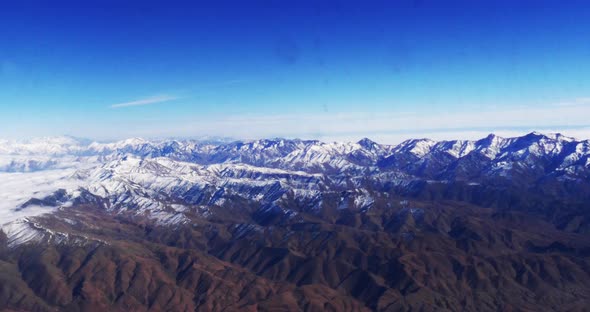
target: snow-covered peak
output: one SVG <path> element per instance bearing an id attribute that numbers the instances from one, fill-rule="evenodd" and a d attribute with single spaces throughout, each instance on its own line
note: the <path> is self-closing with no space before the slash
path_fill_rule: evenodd
<path id="1" fill-rule="evenodd" d="M 394 148 L 394 152 L 399 153 L 410 153 L 418 157 L 422 158 L 430 152 L 432 148 L 437 142 L 429 139 L 412 139 L 403 142 Z"/>
<path id="2" fill-rule="evenodd" d="M 136 150 L 143 147 L 147 145 L 150 146 L 154 144 L 147 140 L 139 138 L 132 138 L 130 139 L 123 140 L 110 143 L 102 143 L 94 142 L 89 145 L 89 151 L 92 152 L 102 153 L 107 152 L 113 152 L 123 150 Z"/>
<path id="3" fill-rule="evenodd" d="M 548 139 L 556 141 L 571 142 L 576 140 L 574 138 L 565 136 L 560 133 L 543 133 L 536 131 L 534 131 L 524 136 L 526 137 L 530 137 L 540 139 Z"/>
<path id="4" fill-rule="evenodd" d="M 356 143 L 358 144 L 364 148 L 368 150 L 373 150 L 379 148 L 379 144 L 367 138 L 364 138 L 360 140 Z"/>
<path id="5" fill-rule="evenodd" d="M 63 155 L 77 153 L 83 150 L 85 146 L 81 141 L 71 137 L 62 136 L 64 137 L 49 137 L 12 141 L 6 140 L 0 141 L 0 154 L 11 155 Z"/>
<path id="6" fill-rule="evenodd" d="M 455 158 L 459 158 L 464 156 L 468 154 L 473 151 L 476 147 L 475 142 L 469 141 L 455 140 L 457 141 L 446 141 L 440 142 L 434 145 L 433 149 L 439 152 L 443 152 L 448 154 Z"/>

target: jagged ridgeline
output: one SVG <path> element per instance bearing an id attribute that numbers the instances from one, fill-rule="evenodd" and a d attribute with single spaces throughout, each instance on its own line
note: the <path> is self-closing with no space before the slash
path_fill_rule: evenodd
<path id="1" fill-rule="evenodd" d="M 0 310 L 177 311 L 241 310 L 392 311 L 426 310 L 471 311 L 550 311 L 559 310 L 584 311 L 590 304 L 590 143 L 555 134 L 531 133 L 522 137 L 504 138 L 492 135 L 477 141 L 453 141 L 409 140 L 391 147 L 365 139 L 355 143 L 327 143 L 316 141 L 278 139 L 243 142 L 207 142 L 188 140 L 151 141 L 134 139 L 111 143 L 98 143 L 66 137 L 0 143 Z"/>

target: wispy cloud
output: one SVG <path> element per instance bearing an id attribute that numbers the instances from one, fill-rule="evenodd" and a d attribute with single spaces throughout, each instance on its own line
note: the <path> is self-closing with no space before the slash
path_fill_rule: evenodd
<path id="1" fill-rule="evenodd" d="M 157 95 L 132 101 L 114 104 L 109 106 L 109 107 L 114 109 L 121 108 L 137 106 L 141 106 L 167 102 L 179 99 L 182 97 L 167 95 Z M 188 92 L 193 93 L 197 91 L 201 92 L 205 90 L 209 90 L 233 85 L 240 84 L 250 81 L 250 79 L 231 79 L 223 81 L 217 82 L 202 85 Z M 189 93 L 189 97 L 191 96 Z"/>
<path id="2" fill-rule="evenodd" d="M 133 101 L 115 104 L 111 105 L 110 108 L 120 108 L 136 106 L 141 106 L 160 103 L 171 101 L 178 99 L 179 97 L 167 95 L 160 95 L 158 96 L 154 96 L 137 100 Z"/>

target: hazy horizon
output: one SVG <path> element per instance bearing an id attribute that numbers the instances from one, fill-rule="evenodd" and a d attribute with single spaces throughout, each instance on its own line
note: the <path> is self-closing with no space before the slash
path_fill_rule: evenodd
<path id="1" fill-rule="evenodd" d="M 92 143 L 112 143 L 136 139 L 140 139 L 154 142 L 174 140 L 191 140 L 207 142 L 227 143 L 240 141 L 245 142 L 260 140 L 271 140 L 275 139 L 296 140 L 317 140 L 321 142 L 328 143 L 334 142 L 343 143 L 357 142 L 364 139 L 368 139 L 377 143 L 384 145 L 397 145 L 407 140 L 418 139 L 429 139 L 435 141 L 468 140 L 473 141 L 483 139 L 492 134 L 504 138 L 510 138 L 521 137 L 531 133 L 537 133 L 549 136 L 559 134 L 563 136 L 579 140 L 588 140 L 589 138 L 577 135 L 571 135 L 567 132 L 547 131 L 542 131 L 534 130 L 532 131 L 499 131 L 486 133 L 484 132 L 460 132 L 436 133 L 436 136 L 419 136 L 415 137 L 397 136 L 383 137 L 377 136 L 371 137 L 367 136 L 341 137 L 265 137 L 242 138 L 213 136 L 179 136 L 157 137 L 144 137 L 140 136 L 105 139 L 100 139 L 89 137 L 82 137 L 68 134 L 51 136 L 40 136 L 24 137 L 16 139 L 6 138 L 0 137 L 0 142 L 4 140 L 15 142 L 28 142 L 45 139 L 50 139 L 69 138 L 83 142 Z M 459 136 L 454 137 L 455 134 Z"/>

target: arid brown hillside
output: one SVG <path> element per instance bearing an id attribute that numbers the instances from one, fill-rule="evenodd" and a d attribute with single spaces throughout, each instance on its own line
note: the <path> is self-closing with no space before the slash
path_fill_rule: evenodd
<path id="1" fill-rule="evenodd" d="M 540 218 L 518 212 L 504 212 L 453 201 L 434 202 L 411 200 L 395 207 L 376 206 L 368 211 L 326 210 L 318 214 L 303 214 L 303 221 L 293 222 L 286 218 L 260 219 L 256 210 L 242 216 L 238 224 L 231 208 L 219 212 L 210 220 L 195 219 L 193 224 L 175 228 L 154 226 L 138 217 L 114 216 L 88 206 L 82 206 L 40 219 L 45 225 L 89 237 L 77 244 L 44 242 L 10 249 L 2 242 L 0 266 L 0 307 L 20 311 L 368 311 L 584 311 L 590 304 L 590 242 L 585 235 L 562 231 Z M 73 225 L 63 221 L 75 215 L 77 222 Z"/>

